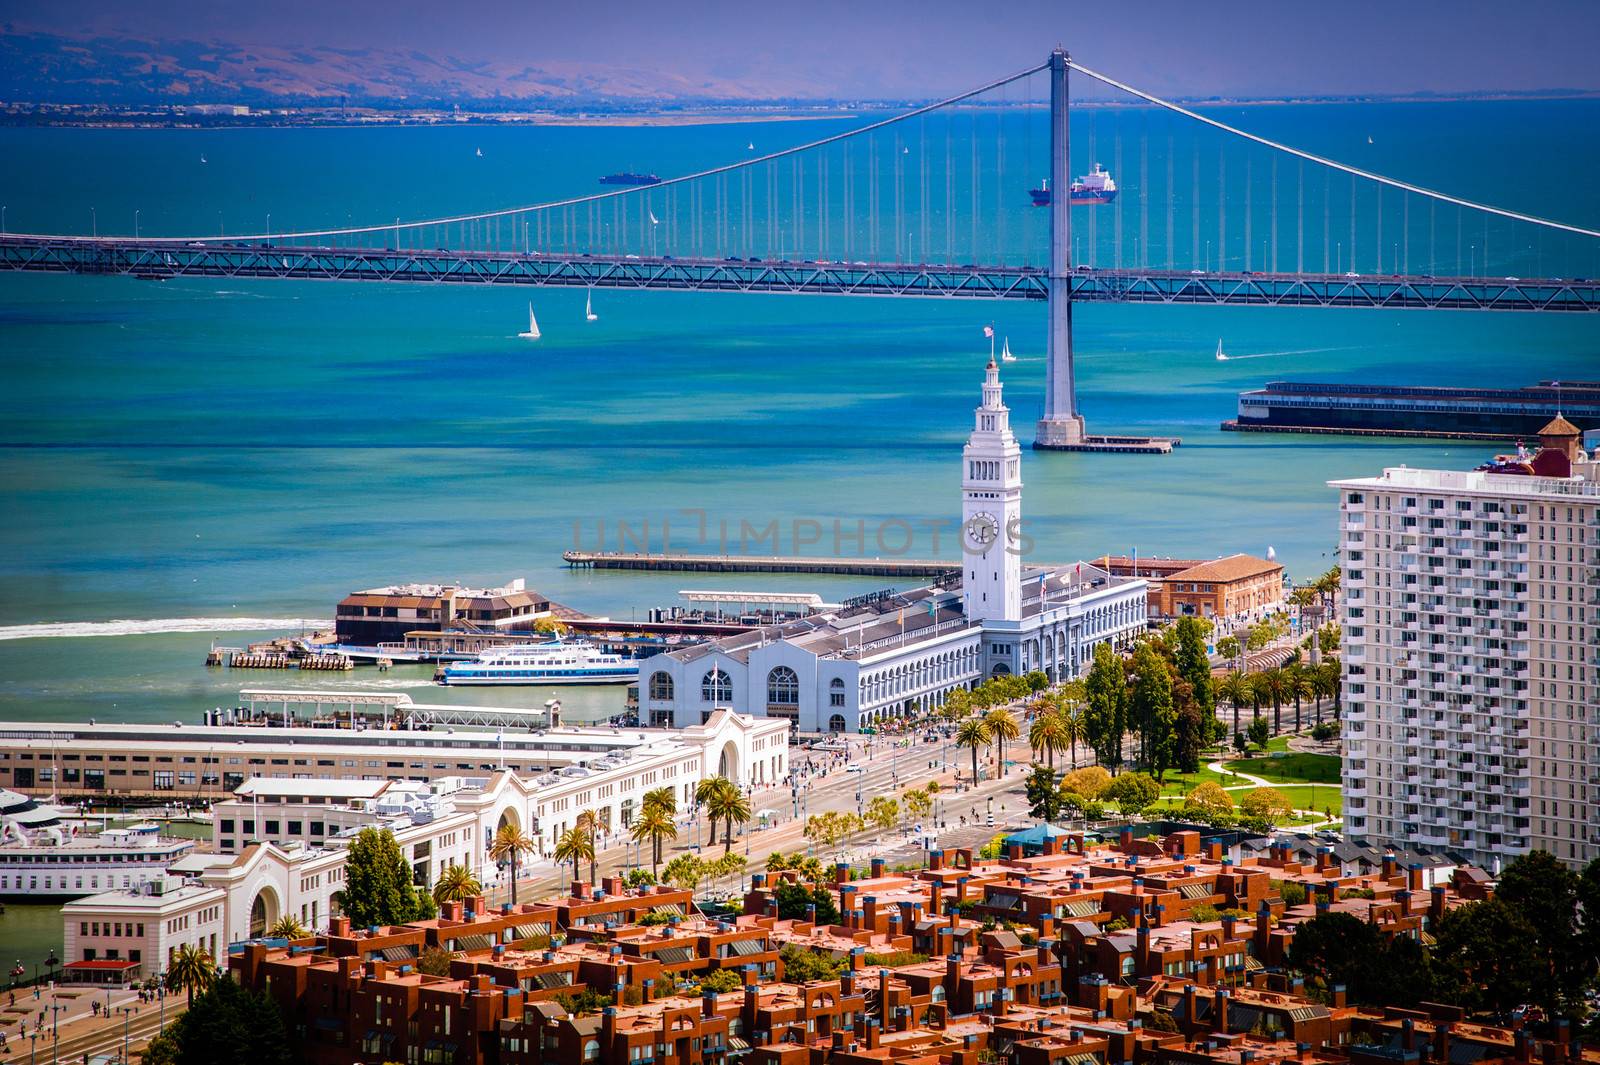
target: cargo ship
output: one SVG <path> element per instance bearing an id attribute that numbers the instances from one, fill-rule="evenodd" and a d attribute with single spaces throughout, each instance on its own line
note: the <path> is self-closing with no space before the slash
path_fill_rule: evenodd
<path id="1" fill-rule="evenodd" d="M 661 179 L 658 175 L 629 172 L 620 172 L 603 176 L 599 180 L 600 184 L 635 186 L 648 186 L 661 183 Z"/>
<path id="2" fill-rule="evenodd" d="M 1088 175 L 1084 175 L 1070 185 L 1070 202 L 1074 206 L 1109 204 L 1115 199 L 1118 189 L 1111 175 L 1097 163 Z M 1038 188 L 1029 191 L 1035 207 L 1048 206 L 1051 202 L 1051 193 L 1046 179 Z"/>
<path id="3" fill-rule="evenodd" d="M 1430 437 L 1461 439 L 1509 440 L 1532 436 L 1558 412 L 1584 431 L 1600 429 L 1600 381 L 1548 381 L 1520 389 L 1312 383 L 1276 381 L 1238 395 L 1238 418 L 1221 423 L 1224 430 Z"/>

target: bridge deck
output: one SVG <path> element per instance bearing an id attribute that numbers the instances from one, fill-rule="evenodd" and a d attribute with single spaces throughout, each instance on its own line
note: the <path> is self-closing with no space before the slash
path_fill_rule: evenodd
<path id="1" fill-rule="evenodd" d="M 152 280 L 187 277 L 328 280 L 668 290 L 1046 300 L 1046 273 L 1042 267 L 720 259 L 465 251 L 252 246 L 143 240 L 29 237 L 0 235 L 0 270 L 133 277 Z M 1074 301 L 1178 304 L 1556 311 L 1600 311 L 1600 283 L 1594 280 L 1275 274 L 1134 269 L 1106 270 L 1079 268 L 1071 280 Z"/>

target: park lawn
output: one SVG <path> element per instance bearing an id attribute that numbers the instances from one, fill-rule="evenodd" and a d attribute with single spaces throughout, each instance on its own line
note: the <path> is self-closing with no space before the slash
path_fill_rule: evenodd
<path id="1" fill-rule="evenodd" d="M 1327 816 L 1337 818 L 1342 817 L 1342 794 L 1336 786 L 1317 785 L 1313 791 L 1312 785 L 1305 784 L 1297 785 L 1274 785 L 1275 789 L 1284 793 L 1297 809 L 1313 808 L 1319 811 L 1328 811 Z M 1236 797 L 1241 795 L 1246 793 L 1236 793 Z"/>
<path id="2" fill-rule="evenodd" d="M 1231 771 L 1252 774 L 1273 783 L 1303 783 L 1336 784 L 1340 781 L 1340 759 L 1336 756 L 1293 752 L 1280 757 L 1249 758 L 1225 762 L 1224 766 Z"/>

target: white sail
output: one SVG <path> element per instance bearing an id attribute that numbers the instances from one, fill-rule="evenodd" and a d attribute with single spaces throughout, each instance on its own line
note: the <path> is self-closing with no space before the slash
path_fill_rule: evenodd
<path id="1" fill-rule="evenodd" d="M 592 311 L 592 290 L 590 290 L 586 296 L 586 302 L 585 315 L 586 321 L 592 322 L 597 320 L 598 316 Z"/>
<path id="2" fill-rule="evenodd" d="M 1009 345 L 1009 338 L 1005 337 L 1003 343 L 1001 357 L 1001 362 L 1012 362 L 1016 361 L 1016 357 L 1010 352 Z"/>
<path id="3" fill-rule="evenodd" d="M 659 225 L 660 221 L 653 215 L 653 210 L 647 209 L 649 217 L 649 221 L 652 226 Z"/>
<path id="4" fill-rule="evenodd" d="M 538 325 L 531 302 L 528 304 L 529 324 L 528 331 L 519 334 L 520 338 L 535 340 L 540 338 L 541 334 Z"/>
<path id="5" fill-rule="evenodd" d="M 1219 338 L 1215 357 L 1217 361 L 1225 361 L 1229 358 L 1223 351 L 1223 346 L 1221 338 Z"/>

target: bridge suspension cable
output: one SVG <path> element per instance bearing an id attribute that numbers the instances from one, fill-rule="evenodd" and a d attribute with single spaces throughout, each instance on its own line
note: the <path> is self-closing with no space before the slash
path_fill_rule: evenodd
<path id="1" fill-rule="evenodd" d="M 1069 68 L 1112 87 L 1183 116 L 1283 153 L 1361 178 L 1443 202 L 1505 218 L 1584 236 L 1600 238 L 1599 231 L 1509 210 L 1461 198 L 1348 165 L 1237 128 L 1141 90 L 1070 60 L 1066 61 Z"/>
<path id="2" fill-rule="evenodd" d="M 581 196 L 485 212 L 363 226 L 222 236 L 210 235 L 140 238 L 147 243 L 231 243 L 386 233 L 402 229 L 469 224 L 509 217 L 593 204 L 628 196 L 636 196 L 708 178 L 723 176 L 862 136 L 919 117 L 1021 80 L 1047 69 L 1048 63 L 1041 63 L 947 98 L 852 129 L 810 142 L 693 173 L 665 179 L 650 185 L 618 189 Z M 78 235 L 39 234 L 13 234 L 54 240 L 94 242 L 97 238 Z"/>

